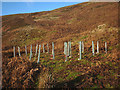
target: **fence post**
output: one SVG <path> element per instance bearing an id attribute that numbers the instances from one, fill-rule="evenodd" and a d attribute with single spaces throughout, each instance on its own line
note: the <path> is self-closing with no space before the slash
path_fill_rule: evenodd
<path id="1" fill-rule="evenodd" d="M 64 45 L 65 53 L 65 63 L 67 61 L 67 57 L 68 53 L 66 52 L 68 52 L 67 48 L 68 50 L 67 46 L 67 42 L 64 43 L 65 47 Z"/>
<path id="2" fill-rule="evenodd" d="M 30 59 L 31 61 L 32 53 L 32 46 L 31 44 L 30 51 Z"/>
<path id="3" fill-rule="evenodd" d="M 40 59 L 40 53 L 41 45 L 39 45 L 39 48 L 38 59 L 37 63 L 39 63 Z"/>
<path id="4" fill-rule="evenodd" d="M 94 41 L 92 41 L 92 51 L 94 57 Z"/>
<path id="5" fill-rule="evenodd" d="M 105 51 L 107 54 L 107 42 L 105 42 Z"/>
<path id="6" fill-rule="evenodd" d="M 15 58 L 15 45 L 13 48 L 13 53 Z"/>
<path id="7" fill-rule="evenodd" d="M 25 44 L 25 51 L 27 57 L 27 46 Z"/>
<path id="8" fill-rule="evenodd" d="M 19 56 L 21 56 L 20 51 L 20 47 L 18 45 L 18 50 Z"/>
<path id="9" fill-rule="evenodd" d="M 37 56 L 38 47 L 38 43 L 36 46 L 36 51 L 35 56 Z"/>
<path id="10" fill-rule="evenodd" d="M 52 42 L 52 53 L 53 59 L 55 59 L 54 48 L 54 42 Z"/>
<path id="11" fill-rule="evenodd" d="M 80 40 L 79 45 L 79 56 L 78 60 L 81 60 L 82 58 L 82 44 Z"/>
<path id="12" fill-rule="evenodd" d="M 99 52 L 99 41 L 97 41 L 97 55 Z"/>
<path id="13" fill-rule="evenodd" d="M 45 53 L 44 42 L 43 44 L 43 53 Z"/>
<path id="14" fill-rule="evenodd" d="M 47 42 L 47 51 L 49 54 L 49 46 Z"/>
<path id="15" fill-rule="evenodd" d="M 82 53 L 84 53 L 84 42 L 82 40 Z"/>

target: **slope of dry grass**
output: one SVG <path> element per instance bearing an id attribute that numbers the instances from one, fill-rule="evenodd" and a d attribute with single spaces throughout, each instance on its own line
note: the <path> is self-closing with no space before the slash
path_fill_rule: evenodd
<path id="1" fill-rule="evenodd" d="M 118 56 L 119 54 L 118 50 L 119 46 L 118 37 L 118 3 L 89 3 L 85 2 L 87 3 L 83 3 L 65 7 L 50 11 L 45 12 L 41 12 L 26 14 L 14 15 L 2 16 L 3 21 L 2 32 L 3 30 L 2 37 L 2 48 L 3 58 L 2 62 L 3 66 L 3 87 L 29 87 L 48 88 L 53 87 L 57 88 L 59 87 L 66 88 L 64 87 L 71 88 L 71 87 L 78 88 L 83 88 L 87 87 L 94 88 L 112 88 L 119 87 L 118 81 L 119 77 L 118 69 L 120 64 Z M 44 43 L 46 49 L 46 44 L 49 43 L 50 51 L 51 53 L 51 42 L 55 42 L 55 60 L 51 59 L 51 54 L 45 53 L 44 55 L 41 50 L 40 64 L 37 64 L 37 59 L 33 54 L 32 61 L 29 61 L 29 55 L 25 58 L 25 52 L 24 45 L 28 45 L 27 46 L 29 54 L 29 50 L 31 43 L 33 46 L 33 53 L 35 53 L 35 45 Z M 63 54 L 63 43 L 66 41 L 72 41 L 72 57 L 65 64 L 65 58 Z M 95 56 L 92 56 L 91 49 L 91 42 L 94 41 L 95 43 L 95 52 L 96 50 L 96 41 L 99 40 L 100 44 L 100 54 L 96 54 Z M 78 56 L 79 58 L 78 51 L 79 51 L 78 46 L 78 41 L 84 41 L 85 45 L 85 53 L 82 54 L 82 60 L 78 62 Z M 13 46 L 16 46 L 16 53 L 17 51 L 17 46 L 20 46 L 21 52 L 22 57 L 19 58 L 17 53 L 17 57 L 13 58 Z M 107 41 L 108 49 L 107 55 L 104 50 L 104 42 Z"/>
<path id="2" fill-rule="evenodd" d="M 2 40 L 3 45 L 3 49 L 7 47 L 8 48 L 9 48 L 14 45 L 23 45 L 27 44 L 28 45 L 38 43 L 45 43 L 54 41 L 57 39 L 65 37 L 69 35 L 73 35 L 79 33 L 81 33 L 85 31 L 90 31 L 92 30 L 99 25 L 104 24 L 105 24 L 109 27 L 118 27 L 118 4 L 116 3 L 81 3 L 83 4 L 79 4 L 71 6 L 65 7 L 51 11 L 47 12 L 34 13 L 30 14 L 12 15 L 8 16 L 4 16 L 2 17 L 3 21 L 2 23 L 3 25 L 3 42 Z"/>

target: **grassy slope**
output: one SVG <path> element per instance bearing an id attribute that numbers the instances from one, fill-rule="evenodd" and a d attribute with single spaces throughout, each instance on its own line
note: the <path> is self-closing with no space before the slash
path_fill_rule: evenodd
<path id="1" fill-rule="evenodd" d="M 119 45 L 116 39 L 116 41 L 115 40 L 117 36 L 117 28 L 103 28 L 99 30 L 102 30 L 106 29 L 107 30 L 101 33 L 102 34 L 106 33 L 108 34 L 107 39 L 112 32 L 113 34 L 113 38 L 111 35 L 111 37 L 115 42 L 113 43 L 112 44 L 109 40 L 108 43 L 108 54 L 105 53 L 103 47 L 105 39 L 101 39 L 103 38 L 103 36 L 99 34 L 100 35 L 99 39 L 100 37 L 100 54 L 97 54 L 93 57 L 92 55 L 90 45 L 91 41 L 89 40 L 91 36 L 89 35 L 92 35 L 87 32 L 86 33 L 86 37 L 87 35 L 86 39 L 85 36 L 81 36 L 78 38 L 76 37 L 73 38 L 72 51 L 72 56 L 74 57 L 70 58 L 67 62 L 63 62 L 65 61 L 65 58 L 62 52 L 55 55 L 55 60 L 50 60 L 50 55 L 45 56 L 45 57 L 46 58 L 41 58 L 41 63 L 47 67 L 49 67 L 51 70 L 52 74 L 54 77 L 56 81 L 54 84 L 54 87 L 76 87 L 74 88 L 85 87 L 108 88 L 118 87 L 118 68 L 119 63 L 117 55 L 118 55 L 118 50 L 117 52 L 118 46 Z M 84 41 L 88 41 L 90 42 L 85 42 L 85 53 L 83 53 L 82 57 L 83 59 L 79 61 L 77 60 L 79 56 L 78 53 L 78 46 L 75 40 L 77 38 L 78 42 L 79 41 L 82 39 Z M 98 34 L 98 32 L 91 32 L 93 35 Z M 63 86 L 66 84 L 67 82 L 67 86 Z M 44 57 L 44 55 L 40 56 L 42 57 L 42 56 Z M 97 40 L 97 39 L 98 38 L 94 39 Z M 98 30 L 100 29 L 96 29 Z M 90 50 L 88 50 L 89 48 Z M 57 81 L 57 85 L 56 83 Z"/>
<path id="2" fill-rule="evenodd" d="M 52 11 L 28 14 L 14 15 L 7 16 L 3 16 L 3 65 L 6 60 L 5 58 L 11 57 L 12 53 L 12 46 L 16 45 L 21 47 L 21 51 L 25 52 L 24 51 L 24 44 L 28 45 L 28 49 L 30 44 L 34 44 L 33 49 L 35 52 L 35 44 L 38 43 L 49 43 L 50 45 L 50 51 L 51 49 L 51 42 L 54 41 L 55 43 L 55 60 L 51 60 L 50 57 L 51 58 L 50 54 L 41 54 L 41 64 L 49 68 L 52 75 L 55 80 L 53 83 L 53 81 L 47 84 L 51 84 L 53 85 L 48 85 L 48 87 L 71 87 L 71 86 L 76 88 L 83 87 L 95 87 L 93 88 L 100 87 L 105 87 L 107 88 L 118 87 L 118 67 L 119 63 L 117 55 L 119 55 L 118 54 L 117 50 L 119 46 L 118 41 L 118 20 L 117 3 L 81 3 L 83 4 L 79 4 L 61 8 Z M 63 54 L 63 42 L 65 41 L 69 41 L 69 40 L 73 42 L 72 45 L 72 53 L 73 57 L 72 58 L 67 61 L 69 62 L 64 63 L 65 58 Z M 94 40 L 96 46 L 96 41 L 99 40 L 100 42 L 100 54 L 95 55 L 95 57 L 92 56 L 91 51 L 91 41 Z M 78 41 L 80 41 L 81 40 L 85 42 L 85 52 L 82 57 L 84 58 L 80 61 L 77 60 L 79 56 L 78 53 Z M 104 41 L 107 41 L 108 45 L 108 54 L 105 54 L 104 49 Z M 44 87 L 40 85 L 40 80 L 35 84 L 39 87 Z M 34 57 L 33 56 L 32 61 L 36 60 L 38 59 Z M 5 73 L 3 70 L 3 77 L 5 77 Z M 47 85 L 43 86 L 47 88 Z"/>
<path id="3" fill-rule="evenodd" d="M 117 9 L 117 3 L 81 3 L 83 4 L 79 4 L 71 6 L 65 7 L 51 11 L 47 12 L 43 12 L 32 14 L 15 15 L 7 16 L 3 16 L 3 49 L 6 48 L 10 49 L 9 48 L 14 45 L 18 45 L 22 46 L 26 44 L 28 45 L 38 43 L 45 43 L 54 41 L 55 42 L 59 44 L 66 40 L 70 40 L 72 38 L 65 38 L 66 36 L 71 35 L 72 35 L 86 31 L 91 31 L 99 25 L 104 24 L 105 24 L 109 27 L 117 27 L 118 23 L 117 20 L 118 16 Z M 7 44 L 6 42 L 7 40 Z"/>

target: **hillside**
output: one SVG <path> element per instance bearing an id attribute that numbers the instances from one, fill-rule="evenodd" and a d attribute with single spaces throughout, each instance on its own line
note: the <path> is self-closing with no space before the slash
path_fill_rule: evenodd
<path id="1" fill-rule="evenodd" d="M 60 8 L 50 11 L 39 12 L 26 14 L 22 14 L 10 15 L 2 16 L 2 53 L 3 57 L 2 61 L 3 67 L 3 87 L 40 87 L 38 88 L 45 87 L 60 87 L 65 88 L 63 87 L 71 88 L 69 87 L 80 88 L 90 87 L 95 88 L 114 88 L 119 87 L 118 79 L 119 79 L 118 69 L 120 64 L 118 54 L 119 45 L 118 38 L 118 3 L 107 2 L 105 3 L 101 2 L 101 3 L 86 2 L 82 3 L 65 7 Z M 50 53 L 51 51 L 51 44 L 53 41 L 55 44 L 55 60 L 51 60 L 51 54 L 45 53 L 41 53 L 40 64 L 36 64 L 37 58 L 33 57 L 31 62 L 25 55 L 24 50 L 25 44 L 29 49 L 31 44 L 33 45 L 33 54 L 35 51 L 35 44 L 45 44 L 45 49 L 47 42 L 50 46 Z M 63 46 L 65 41 L 72 41 L 72 57 L 65 63 L 65 58 L 63 52 Z M 96 42 L 100 40 L 100 53 L 92 57 L 91 48 L 91 43 L 93 40 L 95 43 L 95 52 L 96 50 Z M 85 53 L 83 53 L 82 60 L 78 61 L 79 54 L 78 41 L 85 41 Z M 14 59 L 13 54 L 13 46 L 20 46 L 21 50 L 22 57 L 18 57 L 18 54 Z M 106 40 L 108 47 L 108 52 L 107 55 L 104 51 L 104 43 Z M 50 80 L 46 75 L 51 76 L 52 74 L 52 78 Z M 23 77 L 33 77 L 31 78 L 25 78 L 25 82 Z M 46 83 L 39 83 L 43 80 Z M 21 77 L 18 79 L 17 73 Z M 28 76 L 24 73 L 29 73 Z M 20 66 L 23 65 L 24 69 Z M 31 86 L 34 82 L 35 85 Z M 31 68 L 26 65 L 28 64 Z M 43 70 L 39 69 L 42 67 Z M 19 65 L 15 67 L 14 65 Z M 9 78 L 14 77 L 16 78 Z"/>

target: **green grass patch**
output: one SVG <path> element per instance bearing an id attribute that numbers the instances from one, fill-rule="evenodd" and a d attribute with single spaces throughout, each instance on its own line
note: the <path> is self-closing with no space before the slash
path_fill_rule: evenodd
<path id="1" fill-rule="evenodd" d="M 113 75 L 115 75 L 115 72 L 113 70 L 109 70 L 109 72 Z"/>
<path id="2" fill-rule="evenodd" d="M 100 88 L 96 85 L 95 85 L 91 88 Z"/>
<path id="3" fill-rule="evenodd" d="M 101 55 L 103 58 L 105 54 L 103 53 Z"/>
<path id="4" fill-rule="evenodd" d="M 111 46 L 110 45 L 109 50 L 112 50 L 113 48 L 113 46 Z"/>
<path id="5" fill-rule="evenodd" d="M 99 79 L 103 79 L 105 77 L 98 75 L 97 78 Z"/>
<path id="6" fill-rule="evenodd" d="M 58 31 L 53 30 L 55 31 L 51 31 L 50 33 L 56 33 Z"/>
<path id="7" fill-rule="evenodd" d="M 114 87 L 109 84 L 108 84 L 104 87 L 107 88 L 112 88 Z"/>
<path id="8" fill-rule="evenodd" d="M 59 76 L 58 81 L 63 81 L 64 79 L 60 77 Z"/>
<path id="9" fill-rule="evenodd" d="M 62 69 L 66 69 L 62 66 L 58 66 L 60 67 L 55 67 L 54 70 L 54 72 L 58 72 L 62 70 Z M 56 64 L 56 66 L 57 66 L 57 65 Z"/>
<path id="10" fill-rule="evenodd" d="M 72 70 L 66 78 L 68 81 L 70 78 L 73 79 L 77 78 L 77 75 L 81 73 L 79 72 L 72 72 Z"/>
<path id="11" fill-rule="evenodd" d="M 73 23 L 76 19 L 77 18 L 73 18 L 67 21 L 68 25 L 69 24 Z"/>
<path id="12" fill-rule="evenodd" d="M 87 60 L 81 59 L 81 63 L 85 65 L 90 62 Z"/>
<path id="13" fill-rule="evenodd" d="M 35 37 L 37 38 L 33 38 L 33 40 L 39 40 L 41 38 Z"/>
<path id="14" fill-rule="evenodd" d="M 85 39 L 89 36 L 87 34 L 86 36 L 84 36 L 80 39 Z"/>
<path id="15" fill-rule="evenodd" d="M 106 61 L 105 64 L 107 64 L 112 67 L 112 62 Z"/>
<path id="16" fill-rule="evenodd" d="M 120 44 L 117 44 L 116 47 L 118 50 L 120 48 Z"/>

